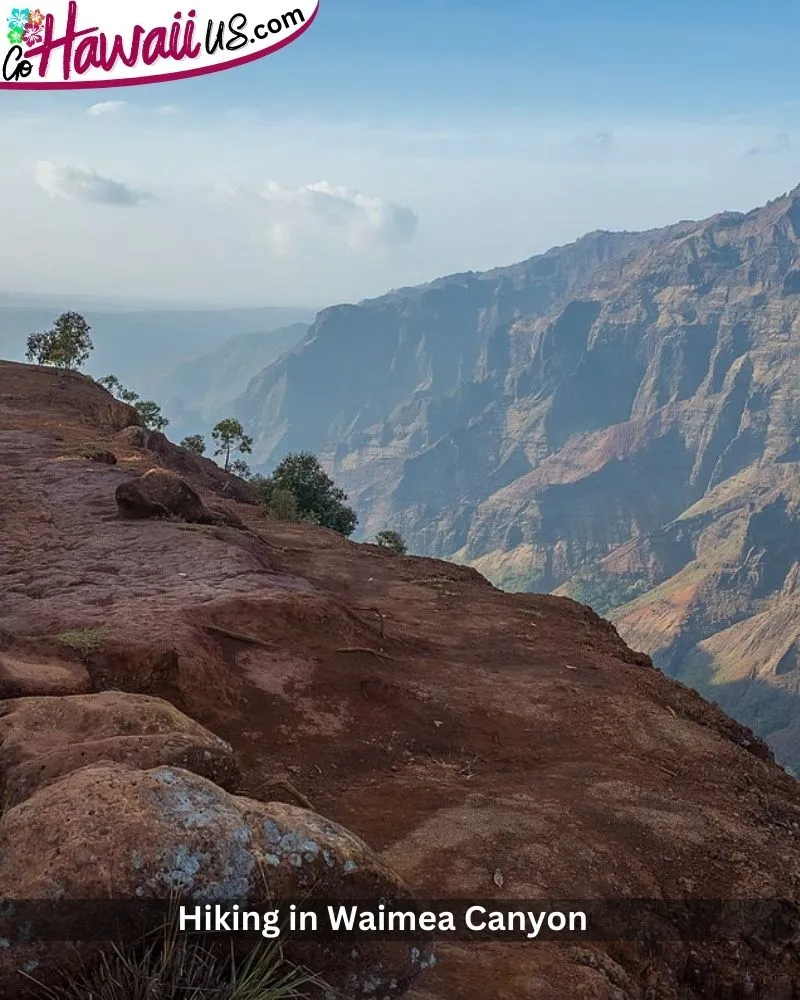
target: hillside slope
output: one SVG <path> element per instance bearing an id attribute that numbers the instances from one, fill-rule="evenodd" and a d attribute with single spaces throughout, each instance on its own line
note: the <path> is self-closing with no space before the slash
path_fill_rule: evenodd
<path id="1" fill-rule="evenodd" d="M 200 747 L 214 745 L 209 730 L 227 741 L 239 772 L 230 790 L 254 800 L 298 796 L 361 837 L 422 897 L 790 899 L 800 903 L 800 786 L 774 764 L 765 745 L 715 707 L 664 676 L 591 611 L 562 597 L 502 594 L 471 569 L 424 558 L 402 558 L 315 527 L 266 521 L 248 502 L 247 487 L 135 425 L 135 414 L 83 377 L 0 362 L 0 469 L 4 490 L 0 518 L 0 698 L 0 715 L 26 719 L 33 710 L 24 696 L 114 692 L 109 705 L 131 693 L 164 699 L 208 729 L 175 717 L 169 722 Z M 565 1000 L 688 1000 L 756 995 L 776 1000 L 800 988 L 800 964 L 794 950 L 762 937 L 695 942 L 663 927 L 651 942 L 522 945 L 440 942 L 438 965 L 411 985 L 412 1000 Z M 176 468 L 208 505 L 227 505 L 229 526 L 119 517 L 115 489 L 157 466 Z M 76 796 L 114 773 L 115 808 L 126 810 L 125 773 L 71 762 L 77 778 L 55 782 L 8 811 L 0 828 L 0 897 L 11 857 L 1 838 L 28 829 L 26 879 L 45 878 L 47 854 L 26 817 L 37 810 L 75 809 Z M 92 810 L 78 812 L 103 885 L 115 878 L 116 836 Z M 116 466 L 81 457 L 98 449 L 115 453 Z M 66 843 L 60 829 L 48 834 L 55 852 Z M 142 781 L 168 780 L 150 770 Z M 251 802 L 249 810 L 281 810 Z"/>
<path id="2" fill-rule="evenodd" d="M 469 563 L 505 589 L 570 593 L 615 619 L 623 636 L 675 676 L 691 681 L 772 740 L 782 759 L 800 768 L 800 732 L 794 724 L 797 687 L 797 510 L 800 494 L 800 190 L 746 214 L 729 213 L 647 234 L 595 234 L 522 264 L 481 275 L 464 275 L 320 314 L 303 346 L 255 378 L 239 408 L 258 438 L 262 462 L 300 445 L 322 454 L 356 503 L 367 536 L 387 526 L 401 531 L 414 551 Z"/>

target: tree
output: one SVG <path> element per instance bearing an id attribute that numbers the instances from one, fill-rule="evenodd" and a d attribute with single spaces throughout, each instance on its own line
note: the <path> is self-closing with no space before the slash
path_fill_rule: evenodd
<path id="1" fill-rule="evenodd" d="M 233 418 L 226 418 L 218 423 L 212 430 L 212 437 L 217 446 L 215 457 L 224 456 L 224 471 L 231 471 L 231 456 L 237 452 L 241 454 L 252 454 L 253 438 L 245 434 L 241 423 Z"/>
<path id="2" fill-rule="evenodd" d="M 378 546 L 392 551 L 394 554 L 403 556 L 407 554 L 407 547 L 402 537 L 398 532 L 391 530 L 385 530 L 378 533 L 375 540 Z"/>
<path id="3" fill-rule="evenodd" d="M 112 374 L 107 375 L 97 379 L 97 384 L 104 388 L 113 395 L 119 397 L 119 393 L 123 388 L 121 383 L 117 376 Z"/>
<path id="4" fill-rule="evenodd" d="M 160 406 L 153 401 L 137 400 L 134 404 L 142 419 L 144 424 L 148 429 L 160 432 L 163 432 L 170 422 L 162 413 Z"/>
<path id="5" fill-rule="evenodd" d="M 46 332 L 31 334 L 27 339 L 27 360 L 42 365 L 49 365 L 64 369 L 78 370 L 85 363 L 93 349 L 93 345 L 90 334 L 90 327 L 84 317 L 74 312 L 66 312 L 57 319 L 52 329 Z"/>
<path id="6" fill-rule="evenodd" d="M 169 425 L 169 420 L 163 416 L 160 406 L 153 401 L 141 400 L 137 392 L 124 387 L 116 375 L 110 374 L 97 380 L 97 382 L 118 399 L 134 406 L 139 413 L 145 426 L 151 430 L 162 432 Z"/>
<path id="7" fill-rule="evenodd" d="M 202 435 L 197 434 L 185 437 L 180 443 L 180 447 L 196 455 L 201 456 L 205 454 L 206 448 L 206 442 Z"/>
<path id="8" fill-rule="evenodd" d="M 346 504 L 347 496 L 323 470 L 318 460 L 313 454 L 300 452 L 287 455 L 268 478 L 258 481 L 267 509 L 279 489 L 293 494 L 296 502 L 298 519 L 309 521 L 336 531 L 349 538 L 358 523 L 356 512 Z"/>
<path id="9" fill-rule="evenodd" d="M 126 389 L 115 375 L 110 374 L 101 378 L 97 379 L 97 383 L 105 388 L 117 398 L 127 403 L 132 404 L 136 403 L 139 399 L 138 394 L 132 390 Z"/>

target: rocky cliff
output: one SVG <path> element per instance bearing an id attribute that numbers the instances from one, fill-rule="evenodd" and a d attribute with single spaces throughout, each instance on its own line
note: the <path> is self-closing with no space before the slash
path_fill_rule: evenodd
<path id="1" fill-rule="evenodd" d="M 387 526 L 401 531 L 413 550 L 470 564 L 507 589 L 568 593 L 614 619 L 624 637 L 675 676 L 687 679 L 768 737 L 783 761 L 800 768 L 800 732 L 795 721 L 798 690 L 798 503 L 800 499 L 800 189 L 746 214 L 728 213 L 643 234 L 597 233 L 516 266 L 482 274 L 462 275 L 320 314 L 305 343 L 254 381 L 240 405 L 266 464 L 290 447 L 320 452 L 356 503 L 367 536 Z"/>
<path id="2" fill-rule="evenodd" d="M 246 389 L 254 374 L 262 370 L 274 361 L 285 351 L 301 341 L 308 329 L 308 324 L 297 323 L 266 332 L 238 334 L 213 350 L 178 364 L 156 381 L 149 390 L 151 397 L 156 398 L 170 421 L 170 436 L 177 441 L 190 434 L 203 433 L 229 414 L 231 404 Z"/>
<path id="3" fill-rule="evenodd" d="M 0 362 L 0 520 L 0 781 L 0 899 L 83 898 L 167 893 L 178 884 L 205 899 L 252 892 L 256 860 L 265 858 L 272 893 L 316 887 L 356 895 L 515 899 L 786 899 L 800 902 L 800 785 L 774 764 L 764 743 L 695 693 L 667 678 L 586 607 L 560 597 L 500 593 L 473 569 L 424 558 L 402 558 L 315 527 L 267 521 L 252 503 L 247 487 L 136 425 L 137 415 L 84 377 Z M 422 949 L 306 952 L 353 997 L 400 993 L 417 1000 L 565 1000 L 729 1000 L 748 995 L 780 1000 L 800 990 L 800 963 L 791 945 L 768 927 L 704 941 L 666 924 L 636 941 L 515 944 L 439 941 L 435 967 Z M 19 963 L 48 975 L 63 953 L 36 954 L 31 941 L 0 950 L 0 992 L 7 997 Z M 781 526 L 784 508 L 776 506 L 753 535 L 753 551 Z M 777 570 L 766 556 L 764 579 Z"/>

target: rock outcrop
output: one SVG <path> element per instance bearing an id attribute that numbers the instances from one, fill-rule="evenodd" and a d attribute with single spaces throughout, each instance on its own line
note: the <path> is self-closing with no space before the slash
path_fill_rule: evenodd
<path id="1" fill-rule="evenodd" d="M 793 510 L 800 504 L 800 281 L 800 188 L 760 208 L 642 234 L 597 233 L 517 265 L 481 274 L 465 274 L 321 313 L 304 342 L 253 379 L 239 410 L 255 440 L 254 464 L 268 466 L 290 448 L 319 453 L 356 506 L 366 538 L 385 528 L 397 529 L 414 552 L 469 562 L 506 590 L 566 593 L 614 617 L 624 637 L 673 675 L 697 686 L 761 732 L 800 773 L 800 732 L 794 724 L 800 681 L 790 650 L 797 639 L 797 606 L 788 583 L 800 560 Z M 760 652 L 754 677 L 748 636 L 757 634 Z"/>
<path id="2" fill-rule="evenodd" d="M 226 788 L 235 789 L 239 776 L 231 747 L 165 701 L 147 696 L 116 692 L 103 692 L 97 694 L 60 697 L 32 697 L 0 702 L 0 775 L 4 805 L 8 808 L 28 798 L 37 790 L 79 769 L 102 762 L 113 762 L 145 769 L 161 765 L 179 767 L 205 777 Z"/>
<path id="3" fill-rule="evenodd" d="M 140 769 L 99 763 L 76 770 L 6 812 L 0 836 L 0 886 L 6 907 L 17 901 L 73 899 L 84 905 L 93 901 L 180 898 L 194 903 L 235 902 L 268 907 L 270 900 L 408 898 L 408 891 L 359 839 L 337 825 L 312 813 L 284 803 L 262 803 L 229 795 L 211 781 L 179 768 Z M 407 942 L 360 944 L 354 957 L 352 940 L 329 944 L 324 960 L 317 950 L 317 971 L 332 988 L 345 990 L 348 997 L 400 995 L 430 960 L 433 952 L 421 940 L 414 956 Z M 0 988 L 4 997 L 13 996 L 16 969 L 34 962 L 40 981 L 63 971 L 70 949 L 47 941 L 38 945 L 30 943 L 30 931 L 20 926 L 19 935 L 0 951 Z M 286 953 L 293 954 L 291 938 Z"/>
<path id="4" fill-rule="evenodd" d="M 216 886 L 253 888 L 251 858 L 257 858 L 276 891 L 292 892 L 308 872 L 326 892 L 354 891 L 370 898 L 413 891 L 416 899 L 497 899 L 504 902 L 553 899 L 800 900 L 800 785 L 774 764 L 764 742 L 697 694 L 667 678 L 589 609 L 561 597 L 500 593 L 472 568 L 421 558 L 398 559 L 315 526 L 268 521 L 251 503 L 234 507 L 248 531 L 165 519 L 122 519 L 114 499 L 117 486 L 155 463 L 156 452 L 116 443 L 117 467 L 82 459 L 87 440 L 104 441 L 119 431 L 105 395 L 86 380 L 0 362 L 0 470 L 4 487 L 0 539 L 0 678 L 4 679 L 2 774 L 17 799 L 0 819 L 0 899 L 60 892 L 98 898 L 143 888 L 166 893 L 175 882 L 201 894 Z M 659 928 L 658 936 L 619 942 L 479 942 L 442 935 L 431 968 L 422 940 L 363 953 L 311 946 L 302 956 L 356 996 L 374 984 L 374 963 L 412 1000 L 486 1000 L 487 996 L 545 1000 L 730 1000 L 749 995 L 775 1000 L 800 990 L 800 961 L 784 938 L 739 933 L 698 941 L 679 923 Z M 172 466 L 167 449 L 162 458 L 210 508 L 224 496 L 222 483 L 199 466 Z M 226 791 L 205 771 L 215 736 L 229 745 L 239 773 Z M 12 958 L 0 947 L 4 972 L 47 958 L 16 939 Z M 224 782 L 229 752 L 220 745 L 214 778 Z M 768 537 L 772 521 L 755 525 L 754 544 Z M 126 695 L 147 696 L 131 719 Z M 33 969 L 47 979 L 53 957 Z"/>
<path id="5" fill-rule="evenodd" d="M 189 523 L 210 523 L 211 517 L 195 490 L 184 480 L 170 471 L 154 468 L 138 478 L 121 483 L 116 489 L 116 500 L 123 516 L 135 518 L 164 517 L 173 517 Z"/>

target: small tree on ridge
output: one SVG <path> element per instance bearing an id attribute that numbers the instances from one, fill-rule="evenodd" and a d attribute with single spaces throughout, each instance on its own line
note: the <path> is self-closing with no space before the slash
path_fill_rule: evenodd
<path id="1" fill-rule="evenodd" d="M 32 334 L 27 338 L 27 360 L 42 365 L 47 365 L 66 370 L 79 370 L 85 363 L 93 349 L 89 325 L 82 315 L 72 312 L 66 312 L 57 319 L 51 330 Z"/>
<path id="2" fill-rule="evenodd" d="M 147 400 L 138 400 L 133 404 L 139 413 L 146 427 L 151 430 L 163 432 L 170 422 L 162 413 L 160 406 L 153 401 Z"/>
<path id="3" fill-rule="evenodd" d="M 204 456 L 206 449 L 206 442 L 202 435 L 196 434 L 185 437 L 180 443 L 180 447 L 198 456 Z"/>
<path id="4" fill-rule="evenodd" d="M 224 456 L 224 468 L 226 472 L 231 471 L 231 463 L 232 457 L 235 453 L 248 454 L 252 453 L 253 438 L 245 433 L 242 424 L 234 418 L 226 418 L 218 423 L 212 430 L 212 438 L 217 446 L 215 457 Z"/>
<path id="5" fill-rule="evenodd" d="M 389 550 L 395 554 L 403 556 L 407 554 L 407 547 L 402 537 L 398 532 L 391 530 L 385 530 L 377 533 L 375 541 L 378 546 Z"/>
<path id="6" fill-rule="evenodd" d="M 133 406 L 139 413 L 145 426 L 150 430 L 162 432 L 169 425 L 169 420 L 163 416 L 160 406 L 153 401 L 141 399 L 135 391 L 126 389 L 116 375 L 110 374 L 97 380 L 97 382 L 118 399 Z"/>

